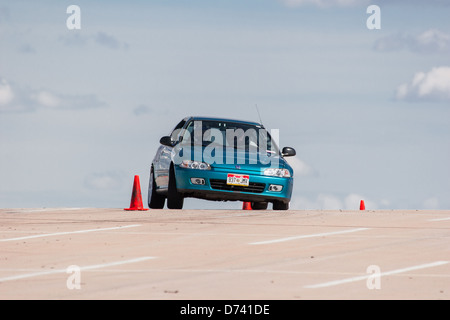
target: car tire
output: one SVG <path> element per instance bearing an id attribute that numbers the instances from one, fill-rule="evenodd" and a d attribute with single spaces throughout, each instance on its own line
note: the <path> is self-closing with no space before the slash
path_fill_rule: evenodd
<path id="1" fill-rule="evenodd" d="M 163 209 L 165 202 L 165 197 L 161 195 L 156 192 L 156 187 L 153 168 L 152 167 L 150 174 L 149 184 L 148 193 L 148 205 L 150 209 Z"/>
<path id="2" fill-rule="evenodd" d="M 273 210 L 288 210 L 289 208 L 289 202 L 286 203 L 281 201 L 274 201 L 273 204 Z"/>
<path id="3" fill-rule="evenodd" d="M 254 210 L 267 210 L 268 204 L 268 202 L 252 202 L 251 204 L 251 208 Z"/>
<path id="4" fill-rule="evenodd" d="M 175 175 L 175 171 L 172 165 L 169 174 L 168 192 L 167 203 L 167 207 L 170 209 L 182 209 L 183 207 L 184 199 L 182 195 L 182 194 L 177 191 Z"/>

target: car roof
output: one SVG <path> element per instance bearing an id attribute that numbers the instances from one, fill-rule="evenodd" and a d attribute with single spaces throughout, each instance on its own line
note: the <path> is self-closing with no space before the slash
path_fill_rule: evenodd
<path id="1" fill-rule="evenodd" d="M 228 118 L 215 117 L 203 116 L 190 116 L 185 118 L 186 121 L 195 120 L 202 120 L 207 121 L 205 120 L 212 121 L 218 121 L 231 122 L 247 124 L 264 127 L 261 123 L 253 121 L 249 121 L 236 119 Z"/>

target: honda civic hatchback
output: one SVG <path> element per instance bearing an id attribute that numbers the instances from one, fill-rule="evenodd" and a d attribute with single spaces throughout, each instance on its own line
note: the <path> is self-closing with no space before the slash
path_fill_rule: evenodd
<path id="1" fill-rule="evenodd" d="M 274 210 L 288 210 L 293 188 L 293 169 L 283 158 L 296 155 L 295 149 L 286 146 L 280 151 L 275 140 L 278 135 L 277 131 L 272 135 L 259 123 L 228 119 L 205 117 L 187 117 L 178 123 L 168 136 L 163 136 L 160 140 L 160 145 L 151 164 L 148 192 L 148 207 L 154 209 L 163 209 L 167 199 L 167 209 L 183 209 L 184 198 L 189 197 L 217 201 L 239 201 L 250 202 L 253 210 L 265 210 L 271 202 Z"/>

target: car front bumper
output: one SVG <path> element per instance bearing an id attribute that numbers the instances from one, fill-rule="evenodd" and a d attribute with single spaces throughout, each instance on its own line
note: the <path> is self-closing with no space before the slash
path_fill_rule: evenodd
<path id="1" fill-rule="evenodd" d="M 286 203 L 290 202 L 293 186 L 293 177 L 285 178 L 261 175 L 259 172 L 252 172 L 236 170 L 229 170 L 224 168 L 207 170 L 188 169 L 175 166 L 175 172 L 177 189 L 185 197 L 192 197 L 210 200 L 225 201 L 237 201 L 266 202 L 280 201 Z M 230 173 L 244 175 L 249 175 L 249 186 L 235 186 L 227 185 L 227 175 Z M 204 184 L 195 184 L 196 179 L 203 179 Z"/>

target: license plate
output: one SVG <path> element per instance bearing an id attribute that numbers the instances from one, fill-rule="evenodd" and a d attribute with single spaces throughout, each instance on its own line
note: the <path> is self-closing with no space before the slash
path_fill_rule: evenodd
<path id="1" fill-rule="evenodd" d="M 228 185 L 245 186 L 249 186 L 249 176 L 247 175 L 229 174 L 227 176 L 227 183 Z"/>

